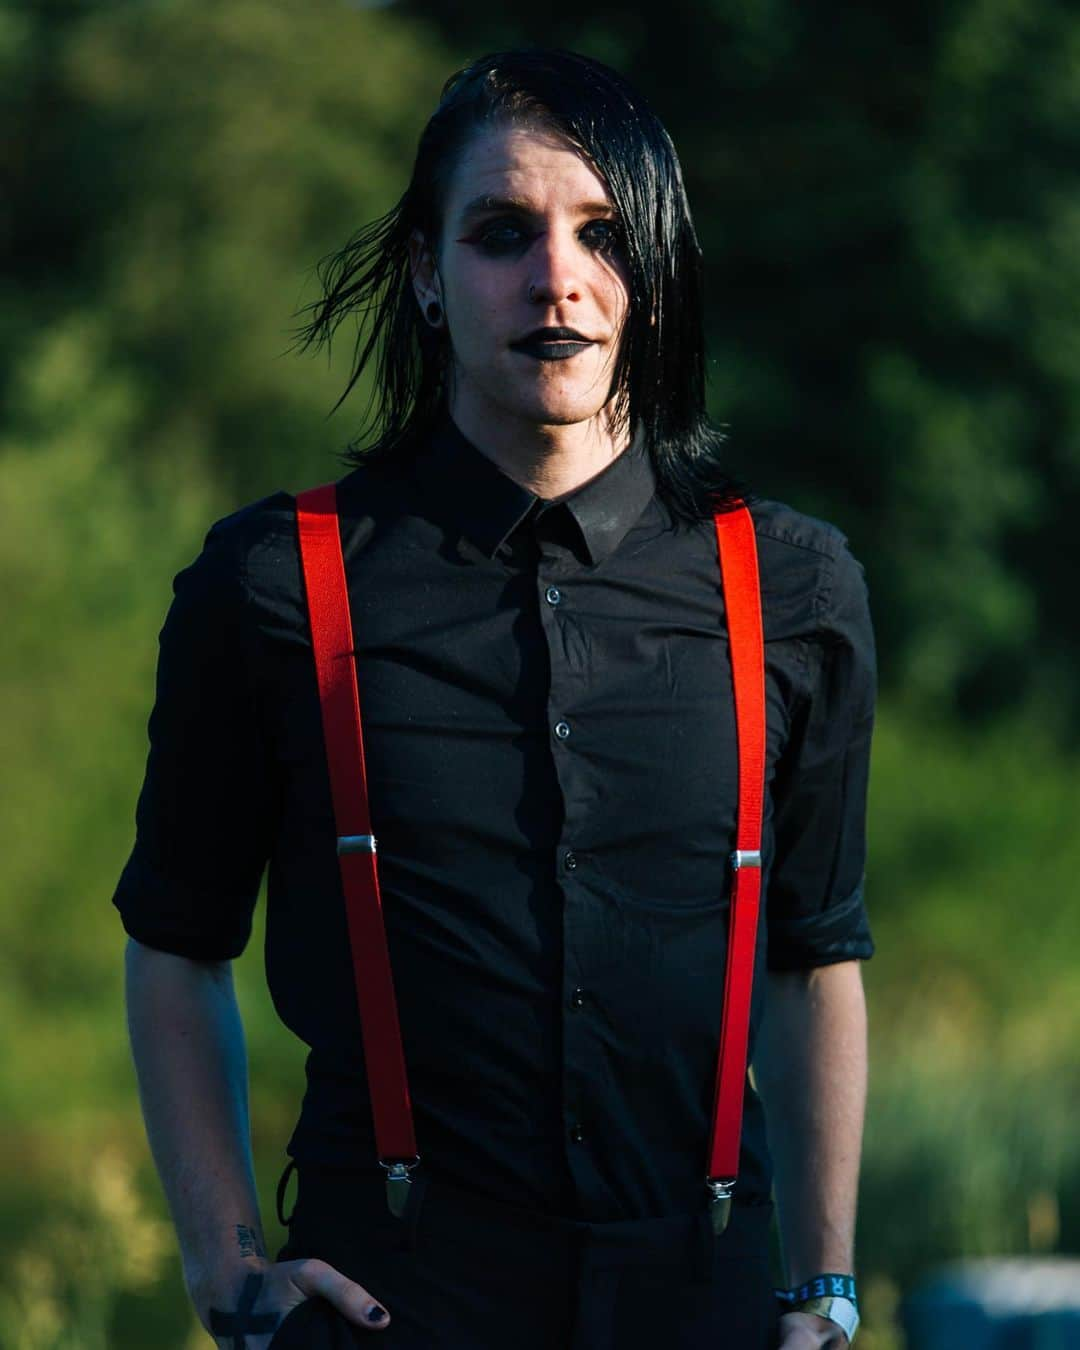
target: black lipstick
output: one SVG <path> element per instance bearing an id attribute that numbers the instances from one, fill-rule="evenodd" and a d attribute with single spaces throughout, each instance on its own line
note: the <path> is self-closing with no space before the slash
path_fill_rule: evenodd
<path id="1" fill-rule="evenodd" d="M 511 350 L 542 360 L 564 360 L 576 355 L 592 344 L 592 340 L 585 337 L 576 330 L 565 327 L 548 327 L 538 329 L 524 338 L 510 344 Z"/>

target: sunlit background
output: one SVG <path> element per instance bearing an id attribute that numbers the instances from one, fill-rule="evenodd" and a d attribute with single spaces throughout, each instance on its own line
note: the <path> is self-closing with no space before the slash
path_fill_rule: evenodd
<path id="1" fill-rule="evenodd" d="M 396 201 L 444 78 L 474 55 L 531 41 L 575 48 L 615 65 L 645 91 L 678 145 L 707 263 L 711 414 L 728 429 L 731 463 L 759 491 L 836 522 L 866 567 L 880 645 L 881 707 L 872 788 L 868 901 L 879 952 L 866 968 L 874 1052 L 858 1238 L 865 1350 L 898 1350 L 898 1301 L 946 1258 L 1080 1249 L 1080 903 L 1080 691 L 1073 673 L 1080 647 L 1080 9 L 1062 0 L 889 0 L 862 7 L 798 0 L 698 0 L 565 6 L 563 19 L 539 24 L 486 0 L 466 5 L 188 0 L 9 3 L 0 8 L 1 191 L 0 566 L 3 583 L 0 870 L 0 1345 L 18 1350 L 195 1350 L 211 1344 L 187 1304 L 176 1245 L 143 1131 L 123 1020 L 121 924 L 109 898 L 132 843 L 160 628 L 176 572 L 195 557 L 213 520 L 278 487 L 296 491 L 345 472 L 337 456 L 362 420 L 363 386 L 328 419 L 348 372 L 352 335 L 342 329 L 330 360 L 289 352 L 300 306 L 316 298 L 315 262 Z M 254 1146 L 269 1248 L 282 1243 L 272 1195 L 302 1094 L 303 1047 L 276 1021 L 262 980 L 263 904 L 236 975 L 249 1040 Z"/>

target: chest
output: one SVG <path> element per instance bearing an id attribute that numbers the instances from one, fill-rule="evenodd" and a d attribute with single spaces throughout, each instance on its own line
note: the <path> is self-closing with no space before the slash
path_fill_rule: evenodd
<path id="1" fill-rule="evenodd" d="M 643 542 L 594 569 L 557 555 L 522 569 L 392 539 L 349 561 L 347 571 L 373 822 L 381 849 L 422 855 L 434 868 L 448 867 L 478 848 L 539 865 L 567 837 L 623 889 L 691 898 L 714 890 L 732 843 L 736 803 L 736 734 L 724 606 L 715 551 L 691 540 L 673 552 Z M 295 643 L 282 667 L 274 733 L 286 771 L 287 811 L 317 826 L 330 808 L 310 647 Z M 767 782 L 771 782 L 788 736 L 802 659 L 797 641 L 770 638 L 766 627 Z"/>

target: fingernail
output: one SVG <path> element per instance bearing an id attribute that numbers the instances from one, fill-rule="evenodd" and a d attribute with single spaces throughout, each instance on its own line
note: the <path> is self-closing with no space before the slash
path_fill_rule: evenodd
<path id="1" fill-rule="evenodd" d="M 378 1305 L 374 1305 L 369 1310 L 367 1316 L 368 1320 L 372 1322 L 377 1322 L 383 1320 L 387 1315 L 386 1310 Z"/>

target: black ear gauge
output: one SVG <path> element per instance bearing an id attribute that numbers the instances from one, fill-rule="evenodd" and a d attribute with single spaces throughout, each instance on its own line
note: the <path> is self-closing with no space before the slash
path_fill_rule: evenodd
<path id="1" fill-rule="evenodd" d="M 426 316 L 430 324 L 437 326 L 442 322 L 442 308 L 438 301 L 432 300 L 427 305 L 425 309 Z"/>

